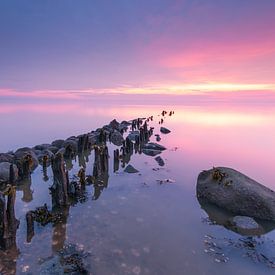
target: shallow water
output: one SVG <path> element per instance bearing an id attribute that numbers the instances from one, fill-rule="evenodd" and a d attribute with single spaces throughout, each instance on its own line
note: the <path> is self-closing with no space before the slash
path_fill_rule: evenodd
<path id="1" fill-rule="evenodd" d="M 45 226 L 35 224 L 35 234 L 30 244 L 26 242 L 26 227 L 25 216 L 26 212 L 46 203 L 51 206 L 51 199 L 48 188 L 52 185 L 52 171 L 48 168 L 48 182 L 43 180 L 42 166 L 38 167 L 32 175 L 31 181 L 18 188 L 16 202 L 16 218 L 21 222 L 17 232 L 17 248 L 19 253 L 11 252 L 5 258 L 1 256 L 0 263 L 4 268 L 1 272 L 36 274 L 40 273 L 43 260 L 54 255 L 66 244 L 74 244 L 80 249 L 90 254 L 85 260 L 89 265 L 89 270 L 94 274 L 231 274 L 236 271 L 240 274 L 273 274 L 274 270 L 265 258 L 275 261 L 275 232 L 271 231 L 260 238 L 254 237 L 253 241 L 257 242 L 254 248 L 245 245 L 247 239 L 219 225 L 214 225 L 207 219 L 208 215 L 200 206 L 196 198 L 195 190 L 197 177 L 200 171 L 215 166 L 228 166 L 236 169 L 275 190 L 274 176 L 275 150 L 274 144 L 275 124 L 275 108 L 270 105 L 257 105 L 203 104 L 199 105 L 180 103 L 168 105 L 164 104 L 139 105 L 105 103 L 100 105 L 90 102 L 36 102 L 2 103 L 0 121 L 2 129 L 0 147 L 3 152 L 21 147 L 50 142 L 55 139 L 88 132 L 109 123 L 115 117 L 118 121 L 154 115 L 154 120 L 150 125 L 155 127 L 154 134 L 159 133 L 159 115 L 163 109 L 176 111 L 174 115 L 166 117 L 163 125 L 171 130 L 171 134 L 163 135 L 160 143 L 168 149 L 161 154 L 166 166 L 160 167 L 152 157 L 141 154 L 134 154 L 129 162 L 141 173 L 133 174 L 124 173 L 122 167 L 114 174 L 112 160 L 114 145 L 109 144 L 110 164 L 108 186 L 103 189 L 98 199 L 94 199 L 94 186 L 86 186 L 85 199 L 69 208 L 66 222 L 53 226 L 49 224 Z M 86 174 L 92 174 L 93 151 L 86 165 Z M 79 169 L 78 158 L 69 173 L 72 177 Z M 161 184 L 158 180 L 170 179 L 174 182 Z M 156 141 L 153 134 L 151 140 Z"/>

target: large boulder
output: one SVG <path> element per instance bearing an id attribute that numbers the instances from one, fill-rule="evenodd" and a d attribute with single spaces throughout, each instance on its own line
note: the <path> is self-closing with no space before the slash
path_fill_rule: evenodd
<path id="1" fill-rule="evenodd" d="M 275 193 L 271 190 L 245 175 L 233 169 L 224 167 L 218 167 L 200 173 L 197 182 L 197 196 L 199 200 L 204 200 L 232 212 L 237 215 L 253 217 L 259 219 L 275 221 Z"/>
<path id="2" fill-rule="evenodd" d="M 14 180 L 17 180 L 18 178 L 18 169 L 16 165 L 8 162 L 1 162 L 0 165 L 0 183 L 5 183 L 9 182 L 10 178 L 10 166 L 13 165 L 14 176 Z"/>

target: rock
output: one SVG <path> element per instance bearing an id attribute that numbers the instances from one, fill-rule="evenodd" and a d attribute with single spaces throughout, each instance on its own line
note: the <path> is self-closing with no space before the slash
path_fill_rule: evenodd
<path id="1" fill-rule="evenodd" d="M 117 146 L 121 146 L 123 143 L 124 139 L 122 135 L 119 131 L 115 130 L 114 131 L 111 135 L 111 139 L 110 140 L 113 144 Z"/>
<path id="2" fill-rule="evenodd" d="M 114 130 L 119 130 L 120 123 L 115 120 L 117 119 L 112 120 L 109 124 L 110 128 Z"/>
<path id="3" fill-rule="evenodd" d="M 63 139 L 59 139 L 54 141 L 50 144 L 53 146 L 57 147 L 59 149 L 63 147 L 64 141 Z"/>
<path id="4" fill-rule="evenodd" d="M 197 197 L 206 201 L 212 203 L 233 213 L 239 215 L 252 217 L 265 220 L 275 221 L 275 192 L 243 174 L 231 168 L 220 167 L 204 171 L 199 174 L 197 182 Z"/>
<path id="5" fill-rule="evenodd" d="M 127 121 L 123 121 L 122 120 L 121 125 L 130 126 L 131 124 L 131 123 Z"/>
<path id="6" fill-rule="evenodd" d="M 129 126 L 132 124 L 126 121 L 122 121 L 119 126 L 119 131 L 124 130 L 122 131 L 127 131 L 128 130 L 128 126 Z"/>
<path id="7" fill-rule="evenodd" d="M 39 150 L 33 149 L 36 156 L 38 157 L 40 154 L 41 156 L 42 150 Z"/>
<path id="8" fill-rule="evenodd" d="M 157 143 L 158 142 L 161 141 L 161 138 L 159 134 L 155 134 L 156 138 Z"/>
<path id="9" fill-rule="evenodd" d="M 128 166 L 124 169 L 124 172 L 129 173 L 138 173 L 139 171 L 133 167 L 133 166 L 129 164 L 130 165 L 126 165 Z"/>
<path id="10" fill-rule="evenodd" d="M 159 144 L 150 142 L 146 144 L 143 146 L 144 149 L 155 150 L 161 151 L 166 150 L 166 147 L 163 146 Z"/>
<path id="11" fill-rule="evenodd" d="M 65 148 L 61 148 L 54 154 L 57 155 L 59 154 L 64 155 L 66 151 Z"/>
<path id="12" fill-rule="evenodd" d="M 24 148 L 19 148 L 14 154 L 14 156 L 15 162 L 19 170 L 21 169 L 21 165 L 23 164 L 24 160 L 26 157 L 30 157 L 30 164 L 29 168 L 31 172 L 35 170 L 39 164 L 39 162 L 37 157 L 33 149 L 32 149 L 28 147 L 22 147 Z"/>
<path id="13" fill-rule="evenodd" d="M 128 135 L 127 137 L 132 141 L 135 141 L 137 136 L 138 138 L 140 134 L 140 132 L 138 131 L 131 131 Z"/>
<path id="14" fill-rule="evenodd" d="M 92 132 L 88 134 L 89 140 L 89 144 L 90 142 L 91 146 L 96 144 L 96 143 L 98 139 L 99 133 L 96 132 Z"/>
<path id="15" fill-rule="evenodd" d="M 0 153 L 0 163 L 3 162 L 8 162 L 12 163 L 13 161 L 14 155 L 10 153 Z"/>
<path id="16" fill-rule="evenodd" d="M 65 150 L 69 149 L 73 151 L 74 152 L 78 151 L 77 150 L 78 145 L 77 140 L 77 139 L 68 139 L 64 141 L 63 146 L 65 149 Z"/>
<path id="17" fill-rule="evenodd" d="M 41 145 L 37 145 L 33 147 L 34 150 L 38 150 L 42 151 L 47 149 L 52 145 L 50 144 L 39 144 Z"/>
<path id="18" fill-rule="evenodd" d="M 245 234 L 247 235 L 261 235 L 262 232 L 264 232 L 264 230 L 261 225 L 258 224 L 253 218 L 245 216 L 235 216 L 228 222 L 231 223 L 232 227 L 234 227 L 234 231 L 242 233 L 243 232 L 247 233 Z M 250 234 L 249 233 L 250 231 Z"/>
<path id="19" fill-rule="evenodd" d="M 142 153 L 144 153 L 146 155 L 154 157 L 155 156 L 162 153 L 163 152 L 159 150 L 149 149 L 142 149 Z"/>
<path id="20" fill-rule="evenodd" d="M 50 150 L 54 155 L 59 149 L 59 148 L 55 146 L 52 145 L 48 147 L 49 152 Z"/>
<path id="21" fill-rule="evenodd" d="M 155 158 L 155 159 L 159 165 L 160 166 L 164 166 L 165 164 L 164 160 L 159 156 Z"/>
<path id="22" fill-rule="evenodd" d="M 71 136 L 65 140 L 72 140 L 77 142 L 78 141 L 78 137 L 74 136 Z"/>
<path id="23" fill-rule="evenodd" d="M 14 180 L 16 181 L 18 178 L 18 169 L 16 165 L 9 162 L 1 162 L 0 165 L 0 183 L 5 183 L 9 182 L 10 176 L 10 166 L 13 165 L 14 173 Z"/>
<path id="24" fill-rule="evenodd" d="M 170 133 L 171 131 L 168 129 L 164 127 L 161 127 L 160 130 L 161 133 L 166 134 Z"/>

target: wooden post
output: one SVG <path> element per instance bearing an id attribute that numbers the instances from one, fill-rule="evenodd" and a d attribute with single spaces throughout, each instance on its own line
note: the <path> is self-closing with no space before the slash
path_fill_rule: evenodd
<path id="1" fill-rule="evenodd" d="M 30 243 L 34 235 L 34 222 L 33 213 L 32 211 L 28 211 L 26 214 L 27 231 L 27 243 Z"/>
<path id="2" fill-rule="evenodd" d="M 58 153 L 53 157 L 52 162 L 52 166 L 54 183 L 51 187 L 53 207 L 56 206 L 66 206 L 68 203 L 68 179 L 66 175 L 65 165 L 63 155 L 60 153 Z"/>

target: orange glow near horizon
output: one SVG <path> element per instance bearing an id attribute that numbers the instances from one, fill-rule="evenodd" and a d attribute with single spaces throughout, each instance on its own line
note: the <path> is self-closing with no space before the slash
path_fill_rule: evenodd
<path id="1" fill-rule="evenodd" d="M 159 84 L 153 85 L 137 86 L 123 85 L 119 87 L 109 88 L 92 88 L 77 90 L 57 90 L 19 91 L 11 89 L 0 89 L 0 97 L 14 97 L 23 98 L 27 97 L 40 98 L 57 98 L 78 99 L 82 95 L 95 95 L 108 94 L 112 95 L 119 94 L 130 94 L 152 95 L 156 94 L 167 95 L 192 95 L 209 94 L 219 92 L 256 92 L 267 91 L 275 93 L 275 84 L 257 84 L 235 83 L 223 83 L 214 82 L 210 83 L 196 83 L 192 84 L 186 83 L 181 84 L 163 85 Z"/>

